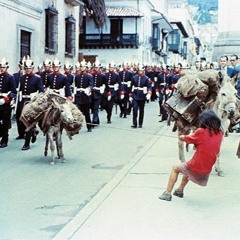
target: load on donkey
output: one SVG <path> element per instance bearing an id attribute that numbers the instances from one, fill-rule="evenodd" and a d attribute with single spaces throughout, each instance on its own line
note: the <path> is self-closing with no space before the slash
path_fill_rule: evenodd
<path id="1" fill-rule="evenodd" d="M 64 163 L 64 155 L 62 149 L 62 141 L 61 137 L 63 128 L 65 130 L 70 140 L 71 140 L 75 133 L 79 132 L 82 126 L 83 120 L 83 115 L 78 108 L 74 104 L 58 94 L 54 93 L 45 93 L 40 93 L 32 100 L 24 106 L 21 117 L 21 121 L 23 122 L 26 127 L 26 131 L 30 130 L 34 126 L 38 123 L 40 128 L 43 132 L 46 137 L 46 143 L 45 148 L 44 155 L 47 156 L 48 148 L 48 144 L 50 141 L 51 157 L 51 164 L 55 164 L 54 149 L 55 151 L 54 139 L 56 144 L 58 158 L 61 158 Z"/>
<path id="2" fill-rule="evenodd" d="M 185 135 L 190 133 L 190 131 L 196 129 L 198 126 L 198 115 L 205 109 L 213 109 L 221 119 L 223 130 L 227 136 L 230 119 L 235 117 L 237 100 L 236 95 L 236 91 L 234 84 L 230 78 L 215 70 L 206 70 L 201 72 L 189 71 L 182 75 L 177 84 L 177 92 L 172 97 L 168 99 L 164 105 L 165 108 L 171 117 L 170 120 L 175 122 L 174 123 L 173 131 L 178 130 L 178 135 Z M 181 162 L 185 161 L 183 141 L 178 141 L 179 158 Z M 223 176 L 223 173 L 219 166 L 219 157 L 214 168 L 218 173 L 218 175 Z"/>

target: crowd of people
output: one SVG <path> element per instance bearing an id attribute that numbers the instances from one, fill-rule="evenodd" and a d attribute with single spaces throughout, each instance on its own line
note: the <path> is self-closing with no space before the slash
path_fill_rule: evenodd
<path id="1" fill-rule="evenodd" d="M 62 72 L 62 64 L 56 57 L 53 61 L 49 59 L 44 60 L 42 66 L 39 66 L 37 72 L 34 72 L 34 61 L 29 57 L 22 59 L 19 63 L 19 72 L 12 74 L 9 73 L 9 64 L 6 58 L 1 58 L 0 63 L 0 148 L 4 148 L 8 146 L 9 134 L 9 129 L 11 128 L 12 116 L 15 115 L 16 119 L 18 135 L 15 139 L 26 139 L 21 150 L 28 150 L 30 147 L 30 142 L 34 143 L 39 132 L 36 126 L 26 132 L 26 128 L 20 119 L 22 111 L 24 106 L 39 93 L 48 91 L 52 91 L 59 94 L 68 100 L 73 101 L 85 116 L 87 131 L 91 132 L 94 127 L 100 125 L 99 110 L 106 110 L 106 119 L 108 124 L 111 124 L 113 106 L 119 107 L 120 111 L 119 118 L 125 118 L 132 113 L 132 128 L 142 128 L 144 121 L 144 115 L 145 103 L 151 101 L 159 101 L 159 114 L 160 118 L 159 122 L 166 121 L 168 116 L 167 112 L 162 104 L 173 95 L 176 90 L 176 84 L 181 76 L 181 72 L 183 68 L 181 63 L 176 64 L 172 67 L 164 64 L 161 66 L 145 66 L 138 64 L 123 63 L 117 66 L 113 61 L 104 67 L 97 61 L 92 64 L 84 60 L 77 62 L 74 66 L 68 62 L 64 63 Z M 225 71 L 231 77 L 238 72 L 240 68 L 234 61 L 238 61 L 238 55 L 233 55 L 229 58 L 233 66 L 228 67 L 228 56 L 220 57 L 219 68 L 215 70 Z M 195 63 L 195 69 L 200 71 L 204 69 Z M 240 81 L 236 87 L 240 96 Z"/>

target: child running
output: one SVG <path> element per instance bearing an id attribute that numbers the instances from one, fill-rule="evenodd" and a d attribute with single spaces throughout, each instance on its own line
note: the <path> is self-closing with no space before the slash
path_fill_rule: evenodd
<path id="1" fill-rule="evenodd" d="M 220 150 L 220 148 L 223 136 L 223 131 L 221 125 L 221 121 L 218 117 L 213 110 L 204 110 L 199 117 L 199 128 L 192 134 L 179 136 L 179 139 L 189 144 L 195 144 L 196 150 L 191 160 L 182 163 L 174 166 L 170 175 L 166 191 L 158 199 L 169 201 L 173 200 L 171 194 L 175 183 L 176 183 L 179 173 L 183 173 L 181 184 L 172 194 L 178 197 L 183 198 L 184 194 L 183 192 L 185 187 L 189 180 L 193 182 L 202 186 L 206 186 L 213 166 L 215 163 Z"/>

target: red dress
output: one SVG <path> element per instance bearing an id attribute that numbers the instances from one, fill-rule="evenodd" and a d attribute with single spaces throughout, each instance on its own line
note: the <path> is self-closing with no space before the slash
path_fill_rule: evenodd
<path id="1" fill-rule="evenodd" d="M 194 173 L 199 174 L 210 174 L 212 168 L 215 163 L 220 150 L 220 148 L 223 136 L 222 132 L 217 133 L 219 134 L 214 134 L 211 136 L 208 129 L 200 128 L 198 128 L 193 134 L 189 135 L 185 135 L 183 140 L 187 143 L 190 144 L 194 144 L 196 148 L 196 150 L 191 160 L 187 161 L 187 165 L 189 169 L 190 170 Z"/>

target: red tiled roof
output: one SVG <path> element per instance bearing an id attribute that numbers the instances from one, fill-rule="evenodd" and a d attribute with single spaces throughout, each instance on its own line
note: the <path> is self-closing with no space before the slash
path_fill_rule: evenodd
<path id="1" fill-rule="evenodd" d="M 106 12 L 107 16 L 114 16 L 131 17 L 142 17 L 143 15 L 141 13 L 134 9 L 125 7 L 118 8 L 116 7 L 108 7 L 107 9 L 106 7 Z"/>

